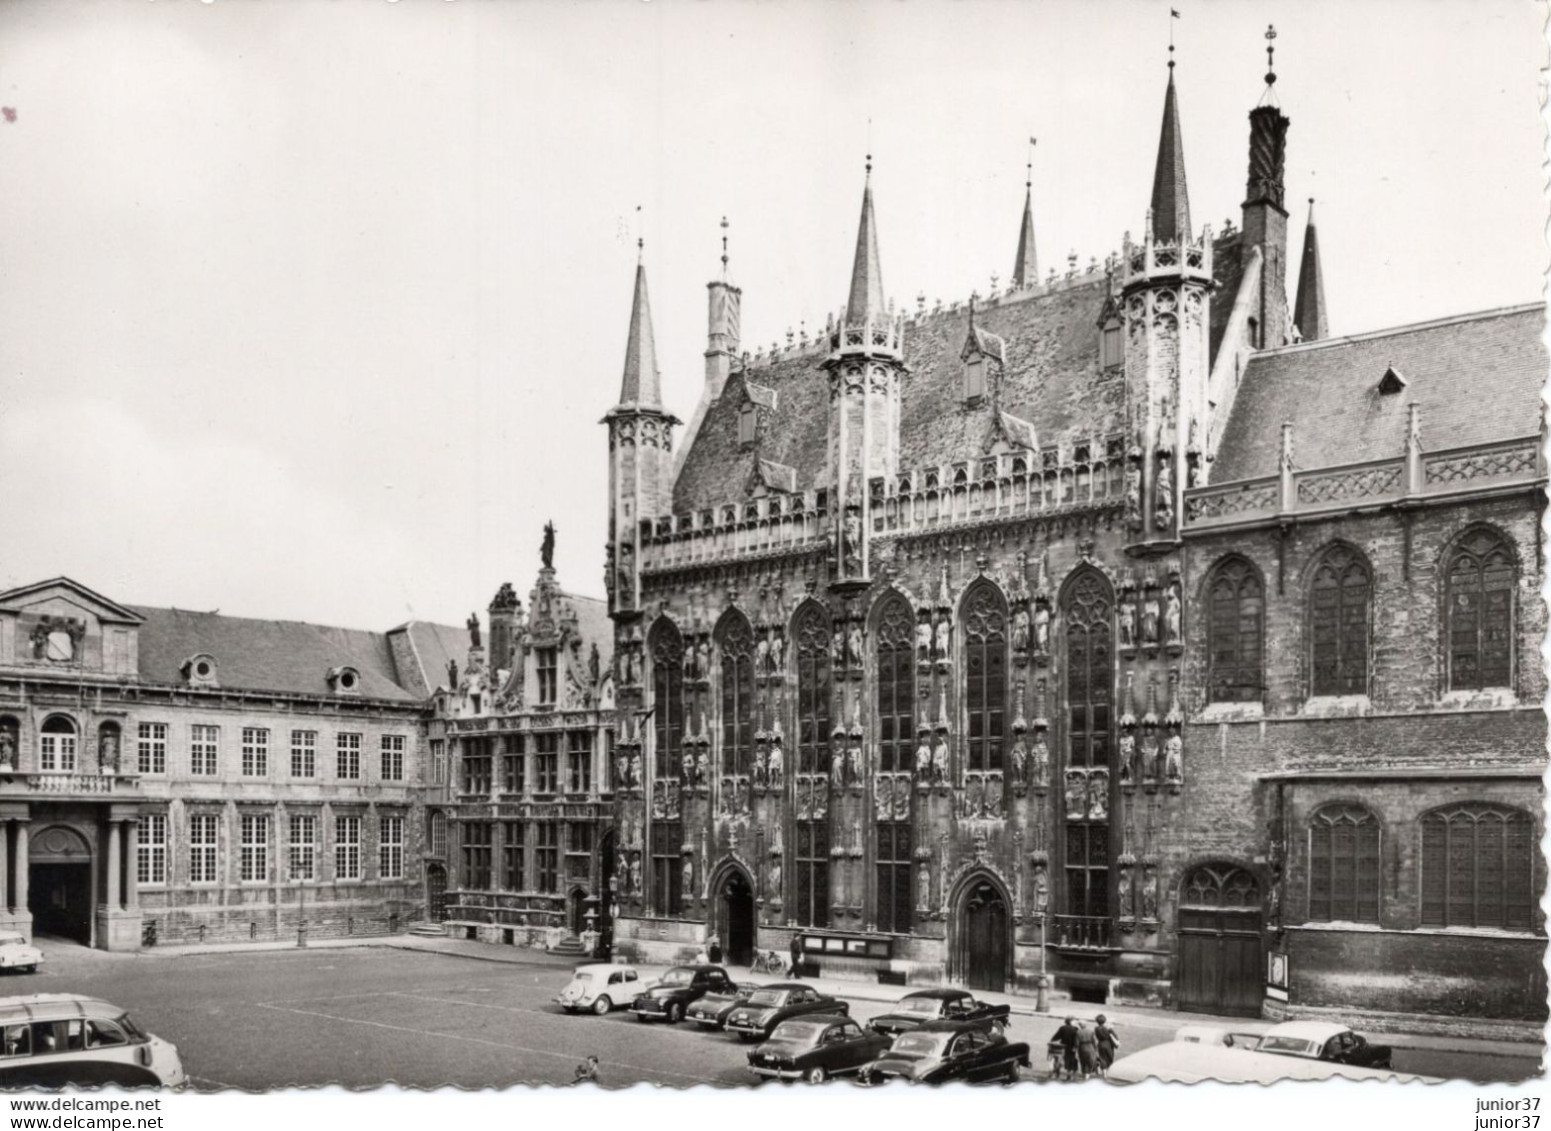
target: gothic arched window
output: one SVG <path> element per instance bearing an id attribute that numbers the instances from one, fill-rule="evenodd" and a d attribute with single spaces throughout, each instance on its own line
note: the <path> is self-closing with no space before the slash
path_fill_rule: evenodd
<path id="1" fill-rule="evenodd" d="M 896 593 L 885 599 L 876 616 L 876 700 L 879 724 L 880 770 L 884 772 L 904 772 L 910 770 L 915 721 L 914 708 L 915 666 L 915 616 L 908 601 Z"/>
<path id="2" fill-rule="evenodd" d="M 1314 571 L 1310 594 L 1310 631 L 1312 639 L 1312 695 L 1364 695 L 1368 688 L 1368 652 L 1371 580 L 1367 565 L 1356 552 L 1339 544 L 1326 552 Z"/>
<path id="3" fill-rule="evenodd" d="M 1457 927 L 1492 927 L 1517 930 L 1532 929 L 1534 904 L 1533 863 L 1539 835 L 1528 812 L 1487 803 L 1466 803 L 1430 811 L 1422 819 L 1421 922 L 1423 926 Z"/>
<path id="4" fill-rule="evenodd" d="M 653 721 L 656 743 L 654 776 L 658 779 L 674 777 L 680 773 L 681 748 L 684 730 L 683 663 L 684 646 L 680 633 L 672 622 L 665 619 L 659 621 L 651 632 L 650 645 L 653 667 Z"/>
<path id="5" fill-rule="evenodd" d="M 1244 558 L 1230 557 L 1216 566 L 1207 587 L 1208 619 L 1209 702 L 1257 702 L 1261 700 L 1264 683 L 1263 633 L 1264 629 L 1264 589 L 1258 571 Z"/>
<path id="6" fill-rule="evenodd" d="M 1063 607 L 1066 628 L 1068 745 L 1064 781 L 1066 833 L 1065 846 L 1066 905 L 1069 915 L 1106 916 L 1110 915 L 1109 887 L 1111 759 L 1113 755 L 1113 596 L 1109 584 L 1096 571 L 1087 570 L 1069 588 Z"/>
<path id="7" fill-rule="evenodd" d="M 1512 686 L 1513 595 L 1516 581 L 1514 559 L 1502 538 L 1487 530 L 1476 530 L 1467 535 L 1454 550 L 1446 569 L 1447 596 L 1445 610 L 1449 690 L 1477 690 Z"/>
<path id="8" fill-rule="evenodd" d="M 1335 804 L 1321 807 L 1311 819 L 1309 831 L 1309 897 L 1308 916 L 1311 920 L 1378 922 L 1380 917 L 1380 825 L 1370 811 L 1358 805 Z"/>
<path id="9" fill-rule="evenodd" d="M 1007 605 L 1000 591 L 990 582 L 981 582 L 966 596 L 961 614 L 965 668 L 965 701 L 967 713 L 966 769 L 975 773 L 1002 769 L 1007 683 Z"/>
<path id="10" fill-rule="evenodd" d="M 717 632 L 717 641 L 721 656 L 722 769 L 724 773 L 747 776 L 751 770 L 754 726 L 753 721 L 754 704 L 753 634 L 747 618 L 736 610 L 725 615 Z"/>
<path id="11" fill-rule="evenodd" d="M 794 621 L 794 638 L 797 669 L 797 773 L 823 773 L 830 725 L 830 699 L 831 695 L 830 658 L 831 635 L 830 618 L 823 608 L 815 603 L 807 605 Z"/>

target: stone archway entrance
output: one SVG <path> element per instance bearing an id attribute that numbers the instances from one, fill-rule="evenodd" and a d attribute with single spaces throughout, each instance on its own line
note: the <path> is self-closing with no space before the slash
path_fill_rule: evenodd
<path id="1" fill-rule="evenodd" d="M 1213 1013 L 1259 1015 L 1264 993 L 1263 949 L 1262 941 L 1263 917 L 1260 888 L 1254 876 L 1245 869 L 1227 862 L 1214 862 L 1191 867 L 1180 887 L 1179 906 L 1177 999 L 1181 1010 Z"/>
<path id="2" fill-rule="evenodd" d="M 93 909 L 93 857 L 89 843 L 78 830 L 63 824 L 45 828 L 31 838 L 28 909 L 32 912 L 34 933 L 69 939 L 88 946 L 92 944 Z"/>
<path id="3" fill-rule="evenodd" d="M 957 903 L 956 926 L 954 937 L 956 957 L 953 967 L 968 988 L 999 992 L 1006 991 L 1009 979 L 1012 951 L 1012 925 L 1008 899 L 1000 884 L 987 875 L 972 876 L 962 886 Z"/>
<path id="4" fill-rule="evenodd" d="M 447 875 L 445 866 L 440 863 L 432 862 L 426 865 L 425 877 L 427 896 L 427 919 L 435 923 L 445 922 L 447 915 Z"/>
<path id="5" fill-rule="evenodd" d="M 748 876 L 740 868 L 732 867 L 727 870 L 719 884 L 715 901 L 713 926 L 723 943 L 726 964 L 747 966 L 752 964 L 756 941 L 756 925 L 754 896 Z"/>

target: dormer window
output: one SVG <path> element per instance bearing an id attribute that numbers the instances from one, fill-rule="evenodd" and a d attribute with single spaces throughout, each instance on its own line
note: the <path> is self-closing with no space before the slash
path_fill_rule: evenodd
<path id="1" fill-rule="evenodd" d="M 549 706 L 556 702 L 558 687 L 558 675 L 557 648 L 536 648 L 536 668 L 539 704 Z"/>
<path id="2" fill-rule="evenodd" d="M 753 444 L 757 437 L 757 408 L 752 404 L 745 404 L 741 409 L 738 415 L 738 440 L 741 445 Z"/>
<path id="3" fill-rule="evenodd" d="M 1404 377 L 1392 366 L 1387 368 L 1378 385 L 1378 392 L 1382 395 L 1388 396 L 1397 394 L 1406 388 L 1407 383 Z"/>
<path id="4" fill-rule="evenodd" d="M 983 356 L 972 356 L 965 364 L 964 375 L 964 397 L 967 402 L 974 403 L 983 398 L 986 392 L 986 361 Z"/>
<path id="5" fill-rule="evenodd" d="M 208 654 L 196 654 L 183 662 L 179 669 L 190 686 L 217 686 L 219 681 L 218 668 L 214 657 Z"/>
<path id="6" fill-rule="evenodd" d="M 358 670 L 348 666 L 342 666 L 331 669 L 328 674 L 328 682 L 333 691 L 344 694 L 358 693 L 360 689 L 360 678 Z"/>

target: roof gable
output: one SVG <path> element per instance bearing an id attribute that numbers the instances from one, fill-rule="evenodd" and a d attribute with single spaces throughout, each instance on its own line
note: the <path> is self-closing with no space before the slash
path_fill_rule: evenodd
<path id="1" fill-rule="evenodd" d="M 0 594 L 0 609 L 19 611 L 37 605 L 62 601 L 77 607 L 105 623 L 140 624 L 142 618 L 132 610 L 113 601 L 67 577 L 62 576 L 22 586 Z"/>

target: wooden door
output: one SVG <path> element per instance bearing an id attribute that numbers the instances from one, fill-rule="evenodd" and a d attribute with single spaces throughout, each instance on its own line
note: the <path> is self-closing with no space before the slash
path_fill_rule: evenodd
<path id="1" fill-rule="evenodd" d="M 433 922 L 443 922 L 446 918 L 446 897 L 447 875 L 444 865 L 436 863 L 429 863 L 426 869 L 426 878 L 428 917 Z"/>
<path id="2" fill-rule="evenodd" d="M 755 945 L 755 929 L 753 895 L 748 883 L 740 873 L 734 873 L 727 883 L 724 892 L 724 918 L 726 929 L 723 935 L 726 964 L 747 966 L 752 964 Z"/>
<path id="3" fill-rule="evenodd" d="M 1007 906 L 997 888 L 989 883 L 981 883 L 971 890 L 965 902 L 962 927 L 965 984 L 970 988 L 1000 992 L 1005 990 L 1009 943 Z"/>
<path id="4" fill-rule="evenodd" d="M 1258 884 L 1248 871 L 1226 864 L 1200 866 L 1191 872 L 1181 890 L 1178 939 L 1179 955 L 1176 994 L 1180 1009 L 1210 1013 L 1259 1015 L 1264 991 L 1263 960 L 1263 918 Z"/>

